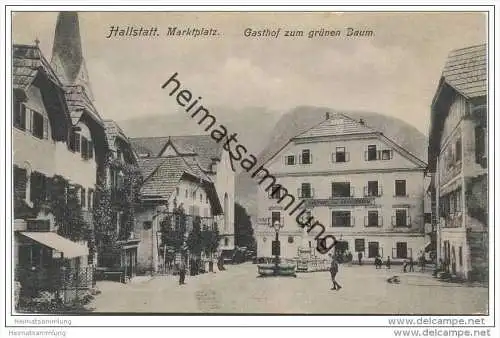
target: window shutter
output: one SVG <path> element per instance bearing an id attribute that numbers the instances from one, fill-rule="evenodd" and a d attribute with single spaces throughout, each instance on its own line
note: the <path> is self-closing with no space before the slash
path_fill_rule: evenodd
<path id="1" fill-rule="evenodd" d="M 355 224 L 355 216 L 351 216 L 351 226 L 354 226 Z"/>
<path id="2" fill-rule="evenodd" d="M 367 161 L 368 161 L 368 151 L 365 151 L 364 154 L 364 160 Z"/>
<path id="3" fill-rule="evenodd" d="M 26 129 L 30 132 L 32 132 L 33 128 L 33 111 L 31 109 L 27 108 L 26 107 L 28 117 L 27 120 L 27 127 Z"/>
<path id="4" fill-rule="evenodd" d="M 313 188 L 311 188 L 311 197 L 314 197 L 315 195 L 315 189 Z"/>
<path id="5" fill-rule="evenodd" d="M 297 196 L 301 197 L 301 190 L 299 187 L 297 190 Z"/>
<path id="6" fill-rule="evenodd" d="M 91 159 L 93 158 L 93 154 L 94 150 L 93 142 L 92 141 L 88 141 L 88 158 Z"/>
<path id="7" fill-rule="evenodd" d="M 332 163 L 335 163 L 336 161 L 336 154 L 337 153 L 333 152 L 331 157 Z"/>
<path id="8" fill-rule="evenodd" d="M 309 164 L 312 164 L 313 162 L 313 156 L 311 152 L 309 155 Z"/>
<path id="9" fill-rule="evenodd" d="M 350 197 L 354 197 L 355 192 L 355 188 L 351 186 L 350 189 Z"/>
<path id="10" fill-rule="evenodd" d="M 345 154 L 345 161 L 348 162 L 350 161 L 350 154 L 351 153 L 347 152 Z"/>
<path id="11" fill-rule="evenodd" d="M 76 133 L 74 133 L 74 143 L 76 153 L 81 151 L 81 139 L 80 134 Z"/>
<path id="12" fill-rule="evenodd" d="M 283 162 L 285 166 L 288 164 L 287 160 L 287 156 L 283 156 Z"/>
<path id="13" fill-rule="evenodd" d="M 302 164 L 302 156 L 300 153 L 299 155 L 298 159 L 299 157 L 298 163 L 301 164 Z"/>
<path id="14" fill-rule="evenodd" d="M 48 139 L 48 133 L 49 129 L 48 118 L 44 117 L 43 120 L 43 137 L 44 139 Z"/>
<path id="15" fill-rule="evenodd" d="M 393 150 L 392 149 L 388 152 L 390 152 L 390 154 L 389 158 L 392 159 L 393 159 Z"/>

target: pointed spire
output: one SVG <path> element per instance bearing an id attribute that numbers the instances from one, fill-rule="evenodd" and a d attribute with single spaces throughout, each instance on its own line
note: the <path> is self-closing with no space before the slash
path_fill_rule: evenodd
<path id="1" fill-rule="evenodd" d="M 77 12 L 60 12 L 57 19 L 52 55 L 51 63 L 57 62 L 57 70 L 60 76 L 62 76 L 67 84 L 72 84 L 76 81 L 83 63 L 83 56 L 80 36 L 78 15 Z"/>

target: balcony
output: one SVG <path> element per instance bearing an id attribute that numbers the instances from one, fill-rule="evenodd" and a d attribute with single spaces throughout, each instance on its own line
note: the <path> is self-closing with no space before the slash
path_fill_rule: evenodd
<path id="1" fill-rule="evenodd" d="M 355 224 L 355 217 L 346 215 L 347 216 L 334 216 L 332 219 L 332 227 L 336 228 L 341 227 L 353 227 Z"/>
<path id="2" fill-rule="evenodd" d="M 308 208 L 319 207 L 346 206 L 366 206 L 375 205 L 375 197 L 361 197 L 363 198 L 355 197 L 333 197 L 325 199 L 315 198 L 306 199 L 304 205 L 304 206 Z"/>

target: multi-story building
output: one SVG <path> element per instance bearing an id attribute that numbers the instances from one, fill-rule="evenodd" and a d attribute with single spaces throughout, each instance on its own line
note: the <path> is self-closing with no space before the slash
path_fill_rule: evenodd
<path id="1" fill-rule="evenodd" d="M 276 178 L 276 182 L 287 189 L 297 200 L 304 200 L 303 207 L 326 228 L 324 235 L 332 235 L 356 257 L 360 251 L 365 259 L 372 259 L 378 254 L 395 259 L 414 258 L 425 248 L 424 227 L 424 171 L 426 166 L 424 162 L 380 132 L 367 126 L 363 120 L 355 120 L 346 115 L 338 113 L 331 115 L 327 113 L 325 120 L 308 130 L 294 137 L 265 164 L 266 169 Z M 282 256 L 288 258 L 296 257 L 300 248 L 316 248 L 315 236 L 319 230 L 308 234 L 297 224 L 294 213 L 291 217 L 286 207 L 289 199 L 281 203 L 279 194 L 271 194 L 271 189 L 265 191 L 266 185 L 261 185 L 259 189 L 258 206 L 258 224 L 256 230 L 256 237 L 259 257 L 271 257 L 271 243 L 274 239 L 274 230 L 269 226 L 279 222 L 283 227 L 279 234 Z"/>
<path id="2" fill-rule="evenodd" d="M 438 260 L 444 269 L 450 273 L 461 278 L 476 279 L 486 279 L 488 270 L 488 171 L 487 167 L 488 157 L 487 134 L 487 92 L 486 77 L 487 71 L 486 44 L 454 50 L 450 53 L 443 70 L 438 87 L 432 102 L 429 148 L 429 170 L 434 173 L 434 215 L 433 220 L 437 227 L 438 244 L 437 248 Z"/>
<path id="3" fill-rule="evenodd" d="M 105 165 L 105 175 L 102 179 L 103 194 L 107 192 L 111 211 L 111 219 L 113 239 L 116 239 L 114 250 L 108 251 L 101 246 L 100 251 L 107 252 L 98 257 L 98 265 L 103 268 L 122 269 L 127 279 L 136 276 L 137 256 L 137 250 L 140 239 L 135 236 L 135 207 L 138 201 L 138 187 L 140 183 L 140 174 L 136 156 L 128 138 L 118 124 L 111 120 L 104 120 L 108 151 L 108 156 Z M 103 246 L 107 245 L 106 241 L 100 241 Z M 106 234 L 98 234 L 103 236 Z"/>
<path id="4" fill-rule="evenodd" d="M 199 162 L 193 156 L 193 150 L 181 144 L 171 140 L 167 140 L 164 151 L 160 152 L 161 156 L 153 157 L 144 156 L 144 152 L 141 152 L 138 162 L 143 178 L 143 182 L 139 192 L 141 201 L 136 213 L 137 220 L 135 231 L 141 239 L 138 250 L 138 269 L 143 272 L 147 271 L 158 272 L 162 261 L 166 262 L 166 251 L 162 256 L 162 251 L 167 250 L 166 243 L 162 243 L 162 222 L 172 222 L 167 228 L 175 228 L 176 225 L 183 228 L 180 240 L 184 242 L 192 229 L 195 218 L 199 217 L 201 228 L 206 227 L 212 230 L 223 210 L 214 183 L 204 172 Z M 179 207 L 183 210 L 184 220 L 181 227 L 179 218 L 175 214 Z M 136 146 L 138 141 L 134 140 Z"/>
<path id="5" fill-rule="evenodd" d="M 229 250 L 234 248 L 235 242 L 234 218 L 235 188 L 235 173 L 228 153 L 223 150 L 222 144 L 218 144 L 211 139 L 210 135 L 187 135 L 183 136 L 150 137 L 140 138 L 131 138 L 132 145 L 136 153 L 139 158 L 160 158 L 168 156 L 181 156 L 190 162 L 197 161 L 202 172 L 214 183 L 218 198 L 221 202 L 223 207 L 223 213 L 220 215 L 216 215 L 216 219 L 221 237 L 220 248 Z M 203 213 L 199 216 L 205 216 Z"/>
<path id="6" fill-rule="evenodd" d="M 51 278 L 59 278 L 58 268 L 63 264 L 75 269 L 81 269 L 94 262 L 95 256 L 89 249 L 92 245 L 93 222 L 92 209 L 94 204 L 97 175 L 106 151 L 103 123 L 95 108 L 89 95 L 88 78 L 83 60 L 76 13 L 60 13 L 56 27 L 52 60 L 50 64 L 42 54 L 37 41 L 35 46 L 13 45 L 13 142 L 15 219 L 16 241 L 15 262 L 19 271 L 27 272 L 18 275 L 22 284 L 53 289 L 56 284 Z M 83 287 L 80 283 L 76 288 Z"/>

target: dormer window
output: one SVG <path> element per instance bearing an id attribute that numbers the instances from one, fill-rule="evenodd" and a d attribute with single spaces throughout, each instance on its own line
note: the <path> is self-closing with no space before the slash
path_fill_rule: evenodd
<path id="1" fill-rule="evenodd" d="M 70 136 L 69 144 L 70 148 L 73 152 L 80 152 L 81 148 L 81 139 L 80 134 L 75 131 L 71 131 Z"/>
<path id="2" fill-rule="evenodd" d="M 84 125 L 80 124 L 72 129 L 69 136 L 69 146 L 70 150 L 76 153 L 81 153 L 82 159 L 87 160 L 94 158 L 94 146 L 92 140 L 91 142 L 91 137 L 89 129 Z"/>
<path id="3" fill-rule="evenodd" d="M 311 153 L 309 149 L 304 149 L 299 157 L 299 162 L 302 164 L 311 164 L 312 162 L 312 157 Z"/>

